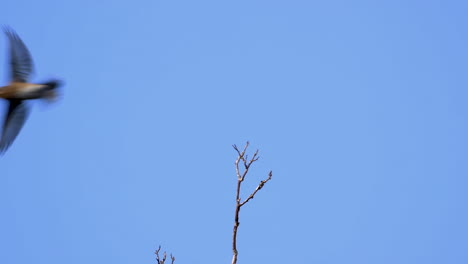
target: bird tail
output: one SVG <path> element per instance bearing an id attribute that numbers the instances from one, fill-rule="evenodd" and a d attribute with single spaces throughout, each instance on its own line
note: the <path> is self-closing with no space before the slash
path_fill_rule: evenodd
<path id="1" fill-rule="evenodd" d="M 62 85 L 62 81 L 58 80 L 53 80 L 43 83 L 42 84 L 47 86 L 47 90 L 53 90 L 57 88 Z"/>
<path id="2" fill-rule="evenodd" d="M 62 85 L 62 81 L 56 80 L 52 80 L 41 84 L 48 86 L 45 89 L 44 94 L 42 98 L 49 102 L 55 102 L 59 95 L 56 89 Z"/>

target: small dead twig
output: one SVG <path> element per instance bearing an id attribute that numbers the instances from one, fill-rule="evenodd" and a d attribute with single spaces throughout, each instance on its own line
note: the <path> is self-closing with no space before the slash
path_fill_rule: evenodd
<path id="1" fill-rule="evenodd" d="M 248 202 L 249 200 L 253 199 L 256 193 L 261 189 L 262 189 L 266 182 L 267 183 L 270 179 L 271 181 L 272 175 L 272 171 L 270 171 L 267 179 L 261 181 L 253 193 L 244 201 L 239 205 L 242 206 Z"/>
<path id="2" fill-rule="evenodd" d="M 249 143 L 248 141 L 242 151 L 234 144 L 233 147 L 239 155 L 235 161 L 236 173 L 238 179 L 237 184 L 236 198 L 235 219 L 233 231 L 233 238 L 232 245 L 233 255 L 232 264 L 236 264 L 237 262 L 238 251 L 237 250 L 237 233 L 239 225 L 239 215 L 241 207 L 254 198 L 255 194 L 260 190 L 261 190 L 266 183 L 271 180 L 272 176 L 272 171 L 270 171 L 266 179 L 261 181 L 255 190 L 243 201 L 241 200 L 240 195 L 242 182 L 244 181 L 247 174 L 252 164 L 259 159 L 258 153 L 259 149 L 255 152 L 251 159 L 249 159 L 246 153 Z M 240 165 L 241 161 L 243 165 L 243 171 L 240 169 Z"/>
<path id="3" fill-rule="evenodd" d="M 158 264 L 165 264 L 167 257 L 166 251 L 165 250 L 162 254 L 162 259 L 159 254 L 161 249 L 161 246 L 159 246 L 157 250 L 155 252 L 157 263 Z M 172 264 L 174 264 L 175 260 L 175 257 L 171 254 L 170 253 L 171 263 Z"/>

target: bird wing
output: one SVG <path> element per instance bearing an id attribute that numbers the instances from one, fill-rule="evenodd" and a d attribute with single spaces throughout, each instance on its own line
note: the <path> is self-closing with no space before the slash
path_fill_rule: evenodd
<path id="1" fill-rule="evenodd" d="M 4 153 L 9 147 L 13 142 L 19 133 L 23 126 L 28 116 L 29 112 L 29 108 L 24 101 L 20 100 L 9 100 L 9 106 L 8 111 L 5 117 L 4 122 L 2 134 L 0 142 L 0 154 Z"/>
<path id="2" fill-rule="evenodd" d="M 9 40 L 10 52 L 10 61 L 12 73 L 12 80 L 18 82 L 27 82 L 30 76 L 33 71 L 33 62 L 29 51 L 26 46 L 21 39 L 14 30 L 8 27 L 4 27 L 5 34 L 6 34 Z"/>

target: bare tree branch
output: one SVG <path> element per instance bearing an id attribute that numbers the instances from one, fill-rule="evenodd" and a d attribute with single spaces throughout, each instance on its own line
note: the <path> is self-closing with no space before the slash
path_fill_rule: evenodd
<path id="1" fill-rule="evenodd" d="M 237 235 L 239 224 L 239 216 L 241 207 L 254 198 L 255 194 L 260 190 L 261 190 L 266 183 L 271 180 L 272 176 L 272 171 L 270 171 L 266 179 L 261 181 L 257 187 L 248 197 L 248 198 L 241 202 L 241 198 L 240 195 L 242 183 L 245 179 L 251 165 L 259 159 L 258 154 L 259 150 L 256 150 L 250 161 L 246 152 L 250 143 L 248 141 L 245 146 L 241 152 L 235 144 L 233 147 L 236 151 L 238 156 L 235 162 L 236 172 L 237 177 L 238 181 L 237 182 L 236 199 L 235 218 L 233 232 L 233 238 L 232 245 L 233 255 L 232 264 L 237 264 L 237 258 L 238 254 L 237 245 Z M 241 161 L 244 168 L 242 172 L 240 166 Z"/>
<path id="2" fill-rule="evenodd" d="M 167 257 L 166 251 L 165 250 L 162 254 L 162 259 L 160 255 L 161 246 L 159 246 L 157 250 L 155 252 L 157 263 L 158 264 L 165 264 Z M 171 254 L 170 253 L 171 263 L 172 264 L 174 264 L 175 260 L 175 257 Z"/>
<path id="3" fill-rule="evenodd" d="M 253 193 L 244 201 L 240 204 L 240 207 L 246 204 L 249 200 L 253 199 L 256 193 L 261 189 L 262 189 L 266 182 L 267 183 L 270 179 L 271 181 L 272 175 L 272 171 L 270 171 L 266 180 L 262 180 L 257 187 Z"/>

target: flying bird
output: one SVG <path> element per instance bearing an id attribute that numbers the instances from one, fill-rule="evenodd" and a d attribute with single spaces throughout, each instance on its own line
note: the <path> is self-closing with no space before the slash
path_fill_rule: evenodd
<path id="1" fill-rule="evenodd" d="M 6 86 L 0 87 L 0 98 L 7 100 L 7 111 L 4 118 L 2 132 L 0 140 L 0 154 L 4 154 L 11 145 L 21 130 L 29 114 L 30 110 L 25 101 L 35 99 L 53 100 L 57 96 L 56 89 L 61 85 L 61 81 L 57 80 L 53 80 L 43 83 L 30 83 L 29 80 L 34 68 L 33 61 L 29 51 L 26 46 L 16 32 L 12 29 L 8 27 L 4 27 L 4 31 L 8 39 L 9 45 L 9 50 L 11 73 L 11 82 Z"/>

